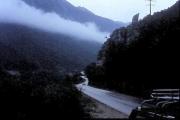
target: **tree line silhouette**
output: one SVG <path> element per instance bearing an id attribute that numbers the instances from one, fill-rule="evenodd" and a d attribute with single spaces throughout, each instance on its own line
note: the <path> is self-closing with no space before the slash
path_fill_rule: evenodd
<path id="1" fill-rule="evenodd" d="M 179 46 L 178 42 L 180 37 L 179 38 L 180 24 L 180 16 L 179 12 L 180 4 L 180 0 L 176 4 L 169 8 L 160 12 L 158 12 L 153 15 L 148 15 L 142 20 L 135 24 L 132 24 L 126 27 L 118 29 L 113 32 L 110 37 L 104 44 L 102 48 L 99 53 L 97 63 L 93 63 L 88 66 L 85 71 L 90 80 L 90 84 L 100 87 L 112 89 L 122 92 L 131 94 L 137 96 L 146 96 L 152 89 L 157 88 L 178 88 L 179 73 L 178 75 L 179 55 Z"/>

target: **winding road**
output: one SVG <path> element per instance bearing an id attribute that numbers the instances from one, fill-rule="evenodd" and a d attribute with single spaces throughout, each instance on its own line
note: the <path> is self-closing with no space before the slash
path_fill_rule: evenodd
<path id="1" fill-rule="evenodd" d="M 76 86 L 81 92 L 106 105 L 124 114 L 129 116 L 132 110 L 138 106 L 140 105 L 141 101 L 140 99 L 130 96 L 127 95 L 114 92 L 101 89 L 100 89 L 93 87 L 89 86 L 88 83 L 89 83 L 88 79 L 84 73 L 82 71 L 82 75 L 81 78 L 84 79 L 84 82 L 80 84 L 77 84 Z"/>

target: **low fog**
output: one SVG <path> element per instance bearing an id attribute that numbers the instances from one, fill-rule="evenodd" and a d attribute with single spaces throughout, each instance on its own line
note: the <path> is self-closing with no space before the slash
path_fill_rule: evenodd
<path id="1" fill-rule="evenodd" d="M 60 17 L 60 16 L 55 13 L 46 13 L 41 10 L 28 5 L 22 1 L 20 0 L 0 0 L 0 22 L 7 23 L 13 23 L 25 25 L 31 27 L 33 27 L 44 30 L 49 32 L 58 33 L 64 34 L 70 36 L 78 38 L 76 39 L 87 40 L 91 40 L 99 42 L 104 42 L 105 38 L 106 35 L 107 37 L 107 33 L 100 32 L 97 28 L 95 24 L 91 23 L 83 24 L 73 21 L 68 20 Z"/>

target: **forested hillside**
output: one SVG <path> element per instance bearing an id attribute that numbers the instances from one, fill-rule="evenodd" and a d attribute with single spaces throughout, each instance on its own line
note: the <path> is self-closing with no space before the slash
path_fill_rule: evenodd
<path id="1" fill-rule="evenodd" d="M 179 73 L 178 74 L 179 64 L 179 53 L 180 49 L 179 45 L 180 31 L 180 0 L 176 4 L 169 8 L 160 12 L 147 16 L 142 20 L 135 24 L 132 24 L 127 27 L 122 28 L 115 30 L 107 41 L 103 46 L 99 53 L 97 63 L 92 63 L 86 68 L 86 72 L 89 78 L 92 85 L 103 87 L 116 90 L 122 92 L 129 93 L 133 95 L 143 95 L 150 90 L 154 88 L 173 88 L 178 87 Z"/>
<path id="2" fill-rule="evenodd" d="M 95 23 L 100 30 L 103 31 L 107 32 L 111 32 L 115 29 L 126 25 L 125 23 L 121 22 L 114 21 L 107 18 L 104 18 L 100 16 L 98 16 L 93 13 L 87 9 L 83 7 L 76 7 L 72 5 L 72 4 L 65 0 L 30 0 L 22 0 L 24 1 L 28 4 L 36 8 L 41 9 L 46 12 L 54 12 L 61 16 L 62 17 L 66 19 L 67 19 L 79 22 L 80 23 Z"/>
<path id="3" fill-rule="evenodd" d="M 0 68 L 0 107 L 0 119 L 5 119 L 28 120 L 33 120 L 44 119 L 48 120 L 71 119 L 71 118 L 76 119 L 82 119 L 90 116 L 85 112 L 81 95 L 73 85 L 68 77 L 63 78 L 52 72 L 46 70 L 36 71 L 27 71 L 21 72 L 4 70 L 3 68 Z"/>
<path id="4" fill-rule="evenodd" d="M 78 71 L 82 69 L 88 64 L 93 61 L 95 61 L 95 58 L 99 49 L 101 45 L 100 43 L 92 42 L 88 41 L 78 40 L 74 38 L 59 34 L 55 34 L 46 32 L 45 31 L 31 28 L 21 25 L 9 24 L 1 23 L 0 26 L 0 66 L 5 69 L 12 70 L 20 70 L 21 68 L 26 70 L 26 63 L 34 65 L 34 69 L 46 69 L 50 70 L 59 71 L 59 73 L 66 74 L 64 73 L 69 72 Z"/>
<path id="5" fill-rule="evenodd" d="M 1 23 L 0 26 L 0 107 L 1 112 L 0 115 L 0 119 L 32 120 L 40 119 L 57 120 L 65 118 L 69 118 L 80 119 L 85 118 L 90 116 L 85 112 L 81 95 L 74 86 L 70 78 L 65 76 L 70 72 L 80 71 L 82 69 L 90 62 L 95 60 L 96 53 L 99 50 L 100 44 L 95 42 L 91 42 L 80 40 L 63 35 L 50 33 L 37 29 L 29 28 L 25 26 L 21 25 L 9 24 Z"/>

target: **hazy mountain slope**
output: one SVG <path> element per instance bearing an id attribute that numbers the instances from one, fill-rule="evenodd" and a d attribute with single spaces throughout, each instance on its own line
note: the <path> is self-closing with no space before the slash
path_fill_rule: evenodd
<path id="1" fill-rule="evenodd" d="M 22 0 L 24 1 L 28 4 L 37 8 L 44 10 L 46 12 L 55 12 L 61 16 L 67 19 L 68 19 L 80 22 L 81 23 L 93 22 L 94 23 L 99 27 L 101 31 L 111 32 L 115 29 L 124 26 L 125 24 L 120 22 L 116 22 L 109 19 L 98 16 L 94 14 L 88 10 L 84 8 L 80 7 L 76 7 L 71 4 L 65 0 Z"/>
<path id="2" fill-rule="evenodd" d="M 171 7 L 165 10 L 158 12 L 153 15 L 148 15 L 142 20 L 137 23 L 124 28 L 118 29 L 112 33 L 112 34 L 100 51 L 98 58 L 99 58 L 98 64 L 92 64 L 88 66 L 86 72 L 88 75 L 91 84 L 103 87 L 107 87 L 113 89 L 135 95 L 147 95 L 146 93 L 155 88 L 178 88 L 179 75 L 178 71 L 179 67 L 179 43 L 180 33 L 179 35 L 180 27 L 180 1 L 177 1 L 177 3 Z"/>
<path id="3" fill-rule="evenodd" d="M 30 63 L 36 64 L 39 68 L 48 69 L 55 69 L 63 72 L 68 71 L 80 70 L 88 64 L 96 59 L 96 54 L 100 48 L 101 44 L 95 42 L 81 41 L 75 39 L 67 36 L 45 32 L 41 30 L 29 28 L 21 25 L 7 24 L 2 24 L 1 22 L 0 27 L 0 63 L 2 66 L 5 65 L 4 67 L 8 67 L 12 68 L 18 64 L 22 64 L 20 62 L 24 60 Z"/>

